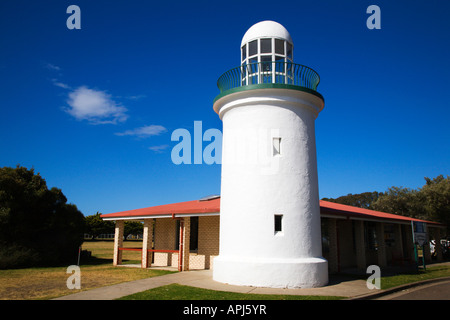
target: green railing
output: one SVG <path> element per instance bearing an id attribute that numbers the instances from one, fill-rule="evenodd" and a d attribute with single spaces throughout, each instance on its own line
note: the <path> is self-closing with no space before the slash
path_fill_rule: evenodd
<path id="1" fill-rule="evenodd" d="M 221 93 L 234 88 L 250 85 L 265 84 L 283 84 L 304 87 L 316 91 L 320 80 L 318 73 L 312 69 L 303 65 L 287 62 L 272 61 L 270 62 L 262 62 L 243 65 L 232 69 L 220 76 L 217 82 L 217 85 Z"/>

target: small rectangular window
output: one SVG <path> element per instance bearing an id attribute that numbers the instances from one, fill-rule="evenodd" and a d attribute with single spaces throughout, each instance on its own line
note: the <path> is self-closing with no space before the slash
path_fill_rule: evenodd
<path id="1" fill-rule="evenodd" d="M 284 41 L 279 39 L 275 39 L 275 53 L 284 55 Z"/>
<path id="2" fill-rule="evenodd" d="M 180 234 L 180 220 L 176 220 L 175 227 L 175 245 L 174 249 L 177 250 L 179 250 Z"/>
<path id="3" fill-rule="evenodd" d="M 290 58 L 291 62 L 293 57 L 292 49 L 292 45 L 288 42 L 286 43 L 287 47 L 287 56 L 289 60 Z"/>
<path id="4" fill-rule="evenodd" d="M 277 73 L 282 72 L 284 73 L 285 72 L 285 68 L 284 57 L 275 55 L 275 70 Z M 283 82 L 280 83 L 284 83 L 284 80 Z M 278 83 L 280 82 L 275 82 Z"/>
<path id="5" fill-rule="evenodd" d="M 191 217 L 190 220 L 190 233 L 189 246 L 190 252 L 196 252 L 198 249 L 198 236 L 199 222 L 199 218 L 198 216 L 196 217 Z"/>
<path id="6" fill-rule="evenodd" d="M 250 42 L 249 43 L 249 57 L 257 54 L 257 40 L 255 40 Z"/>
<path id="7" fill-rule="evenodd" d="M 266 56 L 261 56 L 261 71 L 265 72 L 272 71 L 272 56 L 270 56 L 264 55 Z"/>
<path id="8" fill-rule="evenodd" d="M 246 58 L 246 46 L 245 44 L 242 48 L 242 60 L 240 61 L 244 61 Z"/>
<path id="9" fill-rule="evenodd" d="M 275 233 L 282 232 L 282 215 L 275 215 L 274 218 L 274 229 Z"/>
<path id="10" fill-rule="evenodd" d="M 261 39 L 260 45 L 261 47 L 260 53 L 272 53 L 271 46 L 272 39 Z"/>
<path id="11" fill-rule="evenodd" d="M 247 65 L 245 61 L 242 64 L 241 71 L 242 79 L 246 79 L 245 78 L 247 75 Z"/>
<path id="12" fill-rule="evenodd" d="M 273 140 L 273 156 L 280 155 L 281 153 L 281 138 L 277 137 L 274 137 Z"/>

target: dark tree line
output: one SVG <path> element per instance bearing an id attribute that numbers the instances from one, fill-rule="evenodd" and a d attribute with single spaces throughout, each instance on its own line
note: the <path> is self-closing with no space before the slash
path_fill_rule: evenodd
<path id="1" fill-rule="evenodd" d="M 93 239 L 97 238 L 100 234 L 110 234 L 115 232 L 115 226 L 114 222 L 110 221 L 105 221 L 100 217 L 101 213 L 97 212 L 96 214 L 92 215 L 86 217 L 86 233 L 90 235 Z M 142 234 L 143 230 L 143 224 L 139 222 L 133 221 L 126 221 L 124 224 L 124 238 L 126 239 L 130 235 Z"/>
<path id="2" fill-rule="evenodd" d="M 74 204 L 67 204 L 67 199 L 59 188 L 48 189 L 45 181 L 39 174 L 35 174 L 33 169 L 29 170 L 23 167 L 18 166 L 14 168 L 6 167 L 0 169 L 0 268 L 13 268 L 35 266 L 51 266 L 61 264 L 76 264 L 78 248 L 83 243 L 83 233 L 85 225 L 84 217 Z"/>
<path id="3" fill-rule="evenodd" d="M 374 210 L 373 204 L 383 193 L 378 192 L 368 192 L 357 194 L 347 194 L 349 195 L 339 197 L 335 199 L 331 198 L 323 198 L 322 200 L 353 206 L 368 209 Z"/>
<path id="4" fill-rule="evenodd" d="M 84 242 L 84 233 L 91 233 L 94 237 L 102 233 L 114 233 L 114 223 L 102 220 L 99 213 L 86 217 L 80 212 L 74 204 L 67 203 L 67 199 L 59 188 L 48 189 L 46 182 L 39 173 L 35 173 L 33 169 L 17 166 L 16 168 L 6 167 L 0 168 L 0 269 L 45 266 L 70 265 L 77 263 L 79 246 Z M 136 222 L 126 222 L 124 231 L 125 235 L 142 233 L 142 223 Z"/>

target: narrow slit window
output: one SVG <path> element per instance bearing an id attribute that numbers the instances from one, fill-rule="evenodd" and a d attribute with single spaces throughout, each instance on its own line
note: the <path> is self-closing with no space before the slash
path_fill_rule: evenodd
<path id="1" fill-rule="evenodd" d="M 180 234 L 180 220 L 176 220 L 175 227 L 175 245 L 174 249 L 177 250 L 179 250 Z"/>
<path id="2" fill-rule="evenodd" d="M 281 138 L 277 137 L 274 137 L 273 140 L 273 156 L 280 155 L 281 153 Z"/>
<path id="3" fill-rule="evenodd" d="M 282 232 L 282 215 L 275 215 L 274 218 L 274 229 L 275 233 Z"/>

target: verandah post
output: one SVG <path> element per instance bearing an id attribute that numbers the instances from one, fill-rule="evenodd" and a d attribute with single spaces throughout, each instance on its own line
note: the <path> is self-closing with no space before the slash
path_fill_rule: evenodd
<path id="1" fill-rule="evenodd" d="M 122 262 L 122 251 L 118 249 L 123 247 L 124 222 L 123 220 L 116 220 L 115 227 L 114 246 L 114 250 L 113 265 L 116 266 L 121 264 Z"/>

